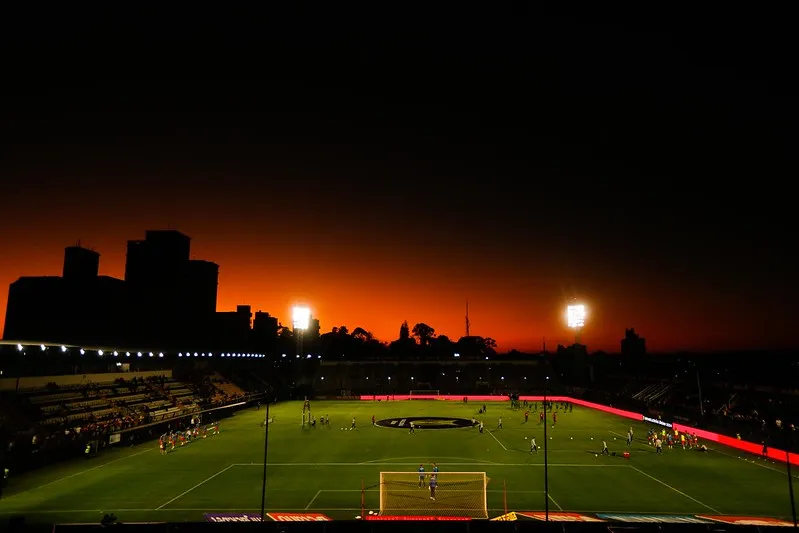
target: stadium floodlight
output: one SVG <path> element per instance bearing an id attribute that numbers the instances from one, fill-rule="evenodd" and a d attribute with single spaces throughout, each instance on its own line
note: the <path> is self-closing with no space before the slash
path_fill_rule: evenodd
<path id="1" fill-rule="evenodd" d="M 67 347 L 62 345 L 61 348 L 62 353 L 68 352 L 67 351 Z"/>
<path id="2" fill-rule="evenodd" d="M 40 345 L 41 351 L 45 351 L 46 350 L 46 346 L 43 344 Z"/>
<path id="3" fill-rule="evenodd" d="M 103 356 L 104 355 L 104 351 L 102 350 L 98 350 L 98 354 L 99 356 Z"/>
<path id="4" fill-rule="evenodd" d="M 85 354 L 85 351 L 82 347 L 80 350 L 80 354 L 83 355 Z"/>
<path id="5" fill-rule="evenodd" d="M 580 345 L 580 333 L 585 324 L 586 312 L 586 305 L 574 303 L 567 306 L 567 321 L 568 327 L 572 328 L 575 332 L 575 345 Z"/>
<path id="6" fill-rule="evenodd" d="M 23 352 L 23 346 L 21 344 L 17 344 L 17 350 L 21 352 L 22 350 Z"/>
<path id="7" fill-rule="evenodd" d="M 293 328 L 296 330 L 304 330 L 308 329 L 310 321 L 311 313 L 309 308 L 304 306 L 295 306 L 292 311 L 293 323 Z"/>
<path id="8" fill-rule="evenodd" d="M 118 355 L 118 351 L 114 351 L 113 354 L 114 357 L 117 357 Z"/>
<path id="9" fill-rule="evenodd" d="M 567 323 L 569 328 L 580 328 L 584 327 L 586 315 L 586 307 L 582 304 L 572 304 L 567 306 Z"/>

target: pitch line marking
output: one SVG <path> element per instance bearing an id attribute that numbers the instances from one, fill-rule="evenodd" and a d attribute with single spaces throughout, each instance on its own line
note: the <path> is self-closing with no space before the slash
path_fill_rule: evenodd
<path id="1" fill-rule="evenodd" d="M 506 491 L 498 489 L 489 489 L 485 492 L 492 493 L 527 493 L 540 494 L 546 492 L 542 490 L 508 490 Z M 320 492 L 361 492 L 361 489 L 320 489 Z M 392 492 L 419 492 L 419 488 L 415 489 L 406 489 L 392 490 Z M 459 492 L 482 492 L 481 488 L 471 490 L 459 490 Z M 381 489 L 365 489 L 365 492 L 379 492 Z"/>
<path id="2" fill-rule="evenodd" d="M 506 451 L 508 451 L 508 450 L 502 442 L 495 436 L 491 430 L 486 429 L 486 430 L 491 437 Z"/>
<path id="3" fill-rule="evenodd" d="M 753 464 L 762 468 L 765 468 L 781 474 L 783 475 L 787 475 L 787 471 L 782 469 L 776 468 L 772 466 L 766 464 L 762 464 L 756 461 L 752 461 L 746 460 L 747 464 Z M 716 452 L 731 458 L 736 459 L 743 459 L 739 456 L 737 457 L 731 453 L 726 452 L 718 448 L 714 447 L 708 447 L 708 451 Z M 793 474 L 792 473 L 792 477 L 799 480 L 799 475 Z M 741 451 L 741 453 L 747 453 L 742 451 Z"/>
<path id="4" fill-rule="evenodd" d="M 149 448 L 135 453 L 118 458 L 112 460 L 96 466 L 83 470 L 61 478 L 9 495 L 5 499 L 7 500 L 23 494 L 49 486 L 78 476 L 98 469 L 106 466 L 110 464 L 137 456 L 153 450 Z"/>
<path id="5" fill-rule="evenodd" d="M 388 466 L 418 466 L 419 462 L 407 463 L 298 463 L 268 463 L 267 466 L 278 467 L 287 467 L 306 466 L 329 467 L 337 466 L 346 467 L 360 466 L 365 467 Z M 483 463 L 438 463 L 442 466 L 470 466 L 513 467 L 522 467 L 533 466 L 544 467 L 543 463 L 493 463 L 489 464 Z M 549 463 L 548 467 L 615 468 L 629 468 L 629 465 L 623 464 L 589 464 L 567 463 Z M 237 463 L 230 466 L 258 466 L 262 467 L 264 463 Z M 415 474 L 417 472 L 408 472 Z"/>
<path id="6" fill-rule="evenodd" d="M 237 465 L 231 464 L 223 469 L 190 488 L 182 493 L 163 504 L 154 510 L 160 510 L 162 509 L 171 503 L 179 499 L 213 479 L 222 474 Z"/>
<path id="7" fill-rule="evenodd" d="M 386 464 L 383 462 L 396 461 L 407 459 L 414 459 L 417 457 L 399 457 L 380 459 L 365 461 L 358 463 L 359 464 L 365 465 Z M 446 456 L 444 457 L 440 457 L 440 459 L 451 459 L 463 461 L 468 461 L 475 460 L 482 463 L 489 464 L 498 464 L 492 461 L 483 460 L 457 457 L 450 457 Z M 444 464 L 439 461 L 439 464 Z"/>
<path id="8" fill-rule="evenodd" d="M 722 515 L 723 513 L 689 495 L 677 489 L 657 478 L 645 472 L 634 466 L 629 465 L 630 468 L 651 479 L 680 495 L 697 503 L 717 514 Z"/>
<path id="9" fill-rule="evenodd" d="M 321 493 L 323 492 L 322 490 L 318 490 L 314 497 L 312 498 L 310 502 L 306 505 L 305 510 L 308 510 L 316 500 Z"/>
<path id="10" fill-rule="evenodd" d="M 554 499 L 551 495 L 552 494 L 547 494 L 547 495 L 549 499 L 559 510 L 559 511 L 563 512 L 564 510 Z"/>

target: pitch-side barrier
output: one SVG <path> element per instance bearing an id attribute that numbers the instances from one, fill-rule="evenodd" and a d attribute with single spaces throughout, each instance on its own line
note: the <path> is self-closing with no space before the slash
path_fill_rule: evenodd
<path id="1" fill-rule="evenodd" d="M 612 414 L 629 419 L 653 424 L 673 429 L 680 432 L 695 434 L 700 438 L 704 440 L 717 443 L 755 455 L 762 455 L 763 445 L 696 428 L 677 422 L 669 422 L 653 418 L 649 416 L 567 396 L 547 395 L 546 400 L 554 402 L 569 402 L 573 404 Z M 384 401 L 421 400 L 464 401 L 483 403 L 490 402 L 508 401 L 508 396 L 484 395 L 415 395 L 360 395 L 360 401 L 372 401 L 379 400 Z M 799 465 L 799 454 L 793 453 L 788 453 L 784 450 L 768 447 L 767 452 L 768 458 L 782 462 L 790 461 L 792 465 Z M 544 395 L 520 395 L 518 400 L 537 401 L 544 401 Z"/>

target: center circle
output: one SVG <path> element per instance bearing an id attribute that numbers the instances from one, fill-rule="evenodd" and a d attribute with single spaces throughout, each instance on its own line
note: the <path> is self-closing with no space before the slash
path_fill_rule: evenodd
<path id="1" fill-rule="evenodd" d="M 446 417 L 412 417 L 394 418 L 383 419 L 375 422 L 377 426 L 409 430 L 413 422 L 413 429 L 453 429 L 471 427 L 476 424 L 471 420 L 462 418 Z"/>

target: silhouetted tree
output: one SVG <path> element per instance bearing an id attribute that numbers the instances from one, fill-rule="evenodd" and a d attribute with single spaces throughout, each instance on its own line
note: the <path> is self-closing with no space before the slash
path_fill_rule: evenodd
<path id="1" fill-rule="evenodd" d="M 363 343 L 369 342 L 374 338 L 371 332 L 369 332 L 363 328 L 357 326 L 352 333 L 352 337 L 357 340 Z"/>
<path id="2" fill-rule="evenodd" d="M 434 352 L 437 359 L 450 359 L 455 352 L 454 349 L 455 344 L 451 340 L 450 338 L 445 335 L 440 335 L 434 339 L 433 344 Z"/>
<path id="3" fill-rule="evenodd" d="M 278 337 L 281 339 L 293 339 L 294 336 L 291 328 L 287 326 L 281 324 L 278 328 Z"/>
<path id="4" fill-rule="evenodd" d="M 428 346 L 433 338 L 435 337 L 435 329 L 428 325 L 424 323 L 418 323 L 413 327 L 412 332 L 413 336 L 419 339 L 419 341 L 422 346 Z"/>
<path id="5" fill-rule="evenodd" d="M 400 327 L 399 338 L 400 341 L 407 341 L 410 337 L 410 330 L 409 325 L 407 321 L 404 321 Z"/>
<path id="6" fill-rule="evenodd" d="M 495 355 L 496 351 L 495 350 L 496 342 L 491 338 L 485 338 L 477 336 L 471 336 L 467 337 L 463 337 L 458 340 L 457 347 L 463 357 L 472 358 L 478 357 L 483 358 L 487 356 Z"/>

